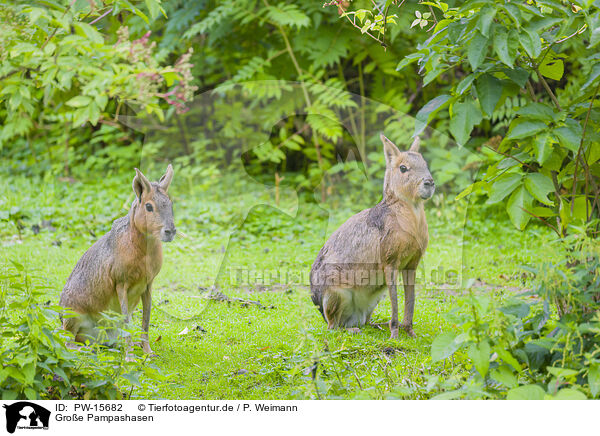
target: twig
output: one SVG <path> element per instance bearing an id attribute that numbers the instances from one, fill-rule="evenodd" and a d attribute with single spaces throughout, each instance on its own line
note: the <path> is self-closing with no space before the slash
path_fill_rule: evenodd
<path id="1" fill-rule="evenodd" d="M 534 62 L 534 69 L 540 81 L 549 95 L 551 99 L 559 111 L 563 111 L 556 97 L 546 81 L 541 74 L 537 65 Z"/>
<path id="2" fill-rule="evenodd" d="M 361 31 L 361 33 L 363 32 L 362 28 L 356 24 L 355 25 L 355 21 L 352 19 L 345 13 L 344 15 L 353 26 Z M 376 41 L 383 45 L 385 43 L 373 35 L 369 32 L 368 31 L 364 31 L 365 34 L 369 36 Z"/>
<path id="3" fill-rule="evenodd" d="M 99 21 L 107 15 L 113 11 L 113 8 L 111 8 L 106 12 L 89 23 L 90 25 L 94 24 Z"/>
<path id="4" fill-rule="evenodd" d="M 555 44 L 559 44 L 575 36 L 584 32 L 587 28 L 587 24 L 584 24 L 581 28 L 572 34 L 560 40 L 553 42 L 552 45 Z"/>
<path id="5" fill-rule="evenodd" d="M 534 169 L 531 165 L 522 161 L 514 156 L 500 151 L 492 147 L 487 144 L 483 144 L 491 150 L 508 158 L 511 158 L 518 162 L 522 165 L 530 169 L 535 171 L 535 167 Z"/>
<path id="6" fill-rule="evenodd" d="M 522 207 L 520 207 L 521 209 L 527 213 L 543 222 L 543 223 L 549 227 L 554 231 L 558 234 L 557 235 L 561 236 L 561 235 L 557 228 L 551 224 L 549 223 L 541 217 L 537 215 L 534 214 L 526 209 Z"/>
<path id="7" fill-rule="evenodd" d="M 438 21 L 434 11 L 431 5 L 428 5 L 430 11 L 434 20 L 435 25 L 439 24 L 438 23 Z"/>
<path id="8" fill-rule="evenodd" d="M 560 194 L 560 186 L 558 182 L 557 176 L 557 172 L 555 171 L 551 171 L 552 180 L 555 190 L 555 194 L 557 198 L 558 202 L 556 208 L 556 212 L 560 211 L 559 210 L 560 204 L 562 201 Z M 556 217 L 557 222 L 557 226 L 560 226 L 560 219 L 558 213 Z M 565 235 L 560 235 L 563 236 Z"/>
<path id="9" fill-rule="evenodd" d="M 533 102 L 537 102 L 537 99 L 535 95 L 534 91 L 529 79 L 526 81 L 526 85 L 527 91 L 528 91 Z"/>
<path id="10" fill-rule="evenodd" d="M 268 306 L 265 306 L 261 303 L 257 301 L 249 300 L 244 299 L 235 297 L 230 297 L 223 293 L 219 291 L 212 291 L 206 298 L 214 301 L 229 302 L 227 303 L 234 302 L 238 302 L 243 307 L 248 307 L 249 305 L 253 305 L 257 306 L 261 309 L 273 309 L 276 307 L 272 305 Z"/>
<path id="11" fill-rule="evenodd" d="M 43 50 L 49 41 L 53 38 L 56 33 L 59 27 L 55 27 L 52 32 L 45 41 L 39 49 Z M 72 0 L 68 7 L 66 8 L 61 17 L 62 18 L 63 18 L 75 3 L 78 0 Z"/>
<path id="12" fill-rule="evenodd" d="M 21 67 L 17 69 L 9 72 L 2 76 L 0 76 L 0 81 L 5 79 L 19 72 L 26 71 L 39 71 L 40 69 L 40 67 L 33 68 L 25 67 Z"/>
<path id="13" fill-rule="evenodd" d="M 573 214 L 575 200 L 574 202 L 577 186 L 578 181 L 577 174 L 578 166 L 584 141 L 585 139 L 586 131 L 591 111 L 592 110 L 594 101 L 600 89 L 600 83 L 599 83 L 592 98 L 591 99 L 584 123 L 582 135 L 576 157 L 575 165 L 573 174 L 574 178 L 572 191 L 571 214 Z M 589 219 L 586 213 L 586 221 Z M 586 197 L 586 208 L 587 206 L 587 195 Z M 587 178 L 587 172 L 586 174 L 586 180 Z"/>

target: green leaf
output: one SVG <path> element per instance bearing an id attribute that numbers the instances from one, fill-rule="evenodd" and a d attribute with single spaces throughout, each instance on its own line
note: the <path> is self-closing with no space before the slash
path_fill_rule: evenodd
<path id="1" fill-rule="evenodd" d="M 556 114 L 551 106 L 542 103 L 532 102 L 521 108 L 516 113 L 522 117 L 532 120 L 544 121 L 547 123 L 555 121 Z"/>
<path id="2" fill-rule="evenodd" d="M 533 136 L 538 133 L 548 128 L 547 124 L 539 121 L 531 121 L 520 119 L 515 119 L 511 124 L 508 135 L 506 137 L 507 140 L 516 140 L 525 138 Z"/>
<path id="3" fill-rule="evenodd" d="M 122 378 L 126 379 L 128 381 L 133 385 L 139 387 L 140 385 L 139 377 L 139 373 L 135 372 L 130 372 L 132 373 L 127 373 L 122 375 Z"/>
<path id="4" fill-rule="evenodd" d="M 518 380 L 514 373 L 510 369 L 507 365 L 501 365 L 499 368 L 492 370 L 490 376 L 495 380 L 509 388 L 512 388 L 518 385 Z"/>
<path id="5" fill-rule="evenodd" d="M 589 210 L 591 210 L 591 204 L 583 195 L 575 197 L 573 208 L 573 212 L 571 215 L 571 202 L 564 201 L 566 209 L 564 213 L 567 213 L 569 217 L 568 221 L 570 222 L 573 219 L 582 221 L 586 221 L 588 217 L 587 216 Z"/>
<path id="6" fill-rule="evenodd" d="M 450 391 L 444 392 L 435 396 L 430 399 L 432 400 L 450 400 L 460 398 L 463 393 L 461 390 L 452 390 L 454 391 Z"/>
<path id="7" fill-rule="evenodd" d="M 425 128 L 432 117 L 436 113 L 442 108 L 448 105 L 451 98 L 451 95 L 440 95 L 429 101 L 426 105 L 421 108 L 416 115 L 415 128 L 415 136 L 422 132 Z"/>
<path id="8" fill-rule="evenodd" d="M 526 354 L 529 366 L 531 370 L 537 371 L 546 361 L 550 357 L 550 353 L 548 349 L 537 344 L 533 342 L 527 342 L 525 345 L 524 350 Z M 551 212 L 549 208 L 542 208 Z M 534 208 L 534 212 L 538 208 Z"/>
<path id="9" fill-rule="evenodd" d="M 544 17 L 544 16 L 537 7 L 524 3 L 518 3 L 517 6 L 523 10 L 527 12 L 529 12 L 539 17 Z"/>
<path id="10" fill-rule="evenodd" d="M 597 397 L 598 393 L 600 393 L 600 365 L 596 364 L 592 364 L 588 371 L 588 383 L 593 397 Z"/>
<path id="11" fill-rule="evenodd" d="M 2 400 L 9 401 L 17 399 L 18 395 L 18 393 L 12 390 L 2 390 Z"/>
<path id="12" fill-rule="evenodd" d="M 97 95 L 94 99 L 100 110 L 104 110 L 108 101 L 108 97 L 104 94 L 100 94 L 102 95 Z"/>
<path id="13" fill-rule="evenodd" d="M 489 32 L 490 26 L 497 11 L 495 7 L 485 6 L 479 13 L 479 18 L 476 27 L 484 37 L 489 37 Z"/>
<path id="14" fill-rule="evenodd" d="M 573 377 L 577 375 L 578 371 L 572 369 L 560 367 L 556 367 L 548 366 L 547 371 L 558 378 L 562 378 L 565 379 Z"/>
<path id="15" fill-rule="evenodd" d="M 590 87 L 600 76 L 600 63 L 596 63 L 592 68 L 590 74 L 586 83 L 582 86 L 581 91 L 583 91 Z"/>
<path id="16" fill-rule="evenodd" d="M 557 58 L 553 59 L 547 57 L 539 66 L 539 71 L 542 76 L 555 80 L 559 80 L 562 78 L 564 71 L 564 65 L 562 60 Z"/>
<path id="17" fill-rule="evenodd" d="M 29 387 L 27 388 L 25 388 L 24 391 L 26 398 L 30 400 L 34 400 L 38 398 L 38 396 L 35 390 Z"/>
<path id="18" fill-rule="evenodd" d="M 473 37 L 468 45 L 467 53 L 467 57 L 471 66 L 473 70 L 476 70 L 481 64 L 485 58 L 487 51 L 489 41 L 487 37 L 478 32 L 477 31 L 474 37 Z"/>
<path id="19" fill-rule="evenodd" d="M 529 213 L 525 212 L 525 210 L 531 211 L 533 199 L 524 186 L 522 186 L 515 190 L 509 199 L 506 208 L 512 223 L 518 230 L 524 230 L 531 217 Z"/>
<path id="20" fill-rule="evenodd" d="M 523 48 L 531 58 L 535 59 L 540 55 L 542 47 L 540 37 L 537 33 L 524 29 L 519 34 L 519 42 Z"/>
<path id="21" fill-rule="evenodd" d="M 21 370 L 25 378 L 25 382 L 26 384 L 30 384 L 32 383 L 35 376 L 35 371 L 36 367 L 35 363 L 31 362 L 23 366 Z"/>
<path id="22" fill-rule="evenodd" d="M 472 361 L 475 367 L 482 377 L 485 378 L 489 368 L 490 348 L 489 343 L 485 341 L 478 344 L 472 344 L 469 349 L 468 354 Z"/>
<path id="23" fill-rule="evenodd" d="M 521 15 L 518 7 L 510 3 L 505 3 L 502 7 L 507 13 L 509 16 L 514 22 L 517 28 L 519 28 L 521 24 Z"/>
<path id="24" fill-rule="evenodd" d="M 550 217 L 556 216 L 556 212 L 551 209 L 547 207 L 533 207 L 532 213 L 537 216 L 545 218 Z"/>
<path id="25" fill-rule="evenodd" d="M 462 95 L 467 89 L 469 89 L 477 74 L 473 73 L 467 76 L 463 79 L 461 81 L 457 86 L 456 88 L 456 92 L 458 95 Z"/>
<path id="26" fill-rule="evenodd" d="M 596 13 L 594 16 L 590 14 L 587 18 L 587 22 L 590 32 L 589 42 L 588 49 L 595 47 L 600 41 L 600 13 Z"/>
<path id="27" fill-rule="evenodd" d="M 396 68 L 397 72 L 403 69 L 407 66 L 413 63 L 419 59 L 423 56 L 421 53 L 411 53 L 403 58 L 400 62 Z"/>
<path id="28" fill-rule="evenodd" d="M 587 400 L 586 395 L 580 391 L 574 388 L 562 388 L 556 395 L 551 398 L 557 400 Z"/>
<path id="29" fill-rule="evenodd" d="M 81 126 L 87 122 L 89 118 L 89 111 L 87 107 L 82 107 L 84 108 L 78 108 L 73 114 L 73 125 L 77 127 Z"/>
<path id="30" fill-rule="evenodd" d="M 89 105 L 92 100 L 91 97 L 87 96 L 80 95 L 72 98 L 66 102 L 67 105 L 73 107 L 83 107 Z"/>
<path id="31" fill-rule="evenodd" d="M 534 144 L 536 152 L 536 157 L 537 161 L 541 166 L 545 163 L 552 154 L 553 150 L 553 141 L 548 133 L 544 133 L 540 135 L 537 135 L 534 141 Z"/>
<path id="32" fill-rule="evenodd" d="M 451 332 L 446 332 L 437 336 L 434 340 L 431 346 L 431 351 L 432 361 L 435 362 L 443 360 L 452 355 L 455 351 L 459 349 L 462 344 L 463 340 L 461 336 Z"/>
<path id="33" fill-rule="evenodd" d="M 521 183 L 522 175 L 518 173 L 505 173 L 494 181 L 487 203 L 492 204 L 496 203 L 502 200 L 513 192 Z"/>
<path id="34" fill-rule="evenodd" d="M 578 151 L 583 132 L 582 128 L 576 120 L 570 119 L 565 120 L 565 126 L 554 129 L 553 133 L 558 137 L 560 144 L 572 151 L 576 153 Z"/>
<path id="35" fill-rule="evenodd" d="M 507 33 L 504 29 L 500 29 L 494 33 L 494 48 L 499 58 L 503 63 L 513 69 L 514 64 L 514 60 L 516 57 L 517 53 L 515 41 L 515 35 L 512 31 Z"/>
<path id="36" fill-rule="evenodd" d="M 482 75 L 477 79 L 475 84 L 478 98 L 484 112 L 487 116 L 491 116 L 502 94 L 503 87 L 501 81 L 492 75 L 487 73 Z"/>
<path id="37" fill-rule="evenodd" d="M 474 126 L 479 124 L 482 120 L 482 114 L 478 106 L 473 102 L 475 101 L 469 99 L 469 100 L 454 105 L 452 111 L 452 115 L 450 123 L 450 131 L 460 146 L 462 146 L 469 140 L 471 132 Z"/>
<path id="38" fill-rule="evenodd" d="M 45 55 L 50 56 L 53 54 L 56 49 L 56 44 L 52 43 L 54 42 L 50 42 L 44 47 L 44 51 L 43 49 Z"/>
<path id="39" fill-rule="evenodd" d="M 509 400 L 543 400 L 545 395 L 545 391 L 540 387 L 536 385 L 526 385 L 515 388 L 508 391 L 507 398 Z"/>
<path id="40" fill-rule="evenodd" d="M 75 29 L 76 33 L 89 39 L 93 44 L 98 45 L 102 45 L 104 42 L 103 36 L 92 26 L 84 22 L 75 22 L 73 25 Z"/>
<path id="41" fill-rule="evenodd" d="M 527 82 L 529 78 L 530 73 L 526 70 L 518 66 L 513 69 L 508 68 L 504 68 L 502 71 L 508 76 L 510 80 L 519 85 L 519 87 L 523 88 Z"/>
<path id="42" fill-rule="evenodd" d="M 92 102 L 88 107 L 88 116 L 90 123 L 94 126 L 96 125 L 101 116 L 101 113 L 99 107 L 95 104 L 97 103 Z"/>
<path id="43" fill-rule="evenodd" d="M 553 206 L 554 204 L 547 196 L 549 193 L 554 191 L 554 186 L 552 180 L 547 176 L 543 174 L 539 173 L 528 173 L 525 179 L 525 186 L 531 195 L 536 199 L 542 203 L 548 205 Z"/>
<path id="44" fill-rule="evenodd" d="M 158 1 L 154 0 L 144 0 L 147 7 L 149 11 L 151 18 L 154 19 L 159 15 L 160 11 L 160 6 Z"/>
<path id="45" fill-rule="evenodd" d="M 310 26 L 310 18 L 302 12 L 296 4 L 280 2 L 277 6 L 269 6 L 267 9 L 267 17 L 277 24 L 283 26 L 294 26 L 298 28 Z"/>
<path id="46" fill-rule="evenodd" d="M 16 261 L 11 259 L 10 261 L 17 270 L 21 272 L 24 271 L 24 266 Z"/>

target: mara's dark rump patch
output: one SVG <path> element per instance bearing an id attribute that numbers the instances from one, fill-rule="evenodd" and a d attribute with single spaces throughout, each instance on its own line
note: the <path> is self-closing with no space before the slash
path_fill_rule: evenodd
<path id="1" fill-rule="evenodd" d="M 376 228 L 380 231 L 384 230 L 385 217 L 389 214 L 389 206 L 383 201 L 382 201 L 369 210 L 366 222 L 367 226 Z"/>

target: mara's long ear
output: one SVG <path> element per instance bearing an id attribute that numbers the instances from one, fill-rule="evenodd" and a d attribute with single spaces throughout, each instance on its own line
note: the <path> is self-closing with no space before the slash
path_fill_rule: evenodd
<path id="1" fill-rule="evenodd" d="M 416 152 L 418 152 L 420 147 L 420 137 L 416 136 L 414 140 L 409 149 L 409 151 Z"/>
<path id="2" fill-rule="evenodd" d="M 392 163 L 394 158 L 400 155 L 400 151 L 396 145 L 389 140 L 386 136 L 381 133 L 380 138 L 383 144 L 384 148 L 384 153 L 386 161 L 386 166 L 390 166 Z"/>
<path id="3" fill-rule="evenodd" d="M 151 188 L 151 185 L 149 181 L 138 168 L 135 168 L 136 174 L 133 180 L 132 186 L 137 198 L 140 203 L 143 192 L 150 192 Z"/>
<path id="4" fill-rule="evenodd" d="M 159 186 L 166 192 L 167 192 L 172 180 L 173 176 L 173 169 L 171 164 L 169 164 L 167 168 L 166 173 L 160 178 L 159 182 Z"/>

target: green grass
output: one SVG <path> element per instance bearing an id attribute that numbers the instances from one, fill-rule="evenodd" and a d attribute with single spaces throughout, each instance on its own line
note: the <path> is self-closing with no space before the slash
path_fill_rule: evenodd
<path id="1" fill-rule="evenodd" d="M 154 283 L 150 344 L 158 356 L 153 361 L 168 378 L 160 382 L 149 379 L 131 397 L 191 399 L 378 398 L 398 397 L 427 398 L 432 388 L 465 372 L 461 362 L 449 361 L 433 364 L 428 351 L 435 336 L 454 327 L 444 316 L 464 298 L 463 284 L 474 283 L 477 292 L 489 292 L 496 300 L 530 284 L 518 266 L 551 257 L 550 236 L 543 228 L 532 227 L 525 233 L 518 232 L 492 210 L 488 218 L 482 213 L 473 214 L 461 203 L 438 209 L 429 204 L 430 245 L 418 273 L 415 325 L 416 339 L 401 334 L 398 340 L 389 340 L 389 331 L 367 326 L 360 335 L 327 330 L 323 319 L 310 300 L 307 284 L 309 268 L 327 236 L 352 214 L 378 200 L 355 202 L 334 199 L 324 205 L 286 199 L 278 209 L 272 205 L 272 191 L 256 193 L 233 182 L 228 188 L 214 187 L 182 194 L 183 187 L 172 187 L 177 227 L 188 236 L 164 245 L 164 267 Z M 121 206 L 130 200 L 127 181 L 112 178 L 95 185 L 38 184 L 24 179 L 14 179 L 0 199 L 0 209 L 7 210 L 18 205 L 24 215 L 21 241 L 16 235 L 16 225 L 8 219 L 0 223 L 0 271 L 12 270 L 11 258 L 42 277 L 48 287 L 47 300 L 57 304 L 61 288 L 78 259 L 97 237 L 108 230 L 113 219 L 127 212 Z M 221 264 L 257 271 L 267 270 L 292 271 L 305 277 L 301 283 L 290 283 L 280 278 L 264 285 L 254 282 L 234 287 Z M 375 309 L 374 321 L 388 321 L 391 307 L 387 298 Z M 44 228 L 37 236 L 30 229 L 44 219 L 53 219 L 54 232 Z M 208 297 L 216 291 L 252 303 L 217 301 Z M 135 325 L 141 324 L 141 307 L 133 316 Z"/>

